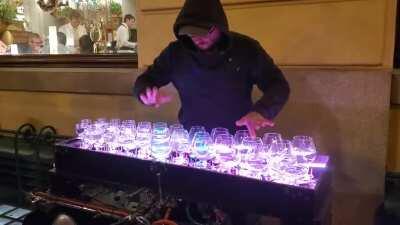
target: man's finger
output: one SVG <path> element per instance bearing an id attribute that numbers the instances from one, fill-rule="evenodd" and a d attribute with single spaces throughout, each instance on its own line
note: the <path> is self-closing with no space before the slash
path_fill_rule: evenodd
<path id="1" fill-rule="evenodd" d="M 262 123 L 262 127 L 273 127 L 274 125 L 274 123 L 272 121 L 266 120 Z"/>
<path id="2" fill-rule="evenodd" d="M 158 95 L 159 93 L 158 92 L 158 88 L 157 87 L 153 87 L 152 90 L 152 97 L 154 100 L 155 103 L 157 100 Z"/>
<path id="3" fill-rule="evenodd" d="M 143 94 L 141 94 L 140 97 L 141 101 L 145 104 L 148 105 L 149 104 L 148 101 L 147 97 Z"/>
<path id="4" fill-rule="evenodd" d="M 252 124 L 248 122 L 246 122 L 246 126 L 249 132 L 251 138 L 255 138 L 256 136 L 256 132 Z"/>
<path id="5" fill-rule="evenodd" d="M 245 126 L 246 124 L 245 120 L 246 121 L 244 118 L 239 119 L 241 120 L 236 121 L 235 125 L 236 123 L 236 126 Z"/>
<path id="6" fill-rule="evenodd" d="M 147 88 L 146 91 L 146 96 L 148 100 L 148 102 L 149 104 L 151 100 L 152 102 L 152 89 L 151 88 Z"/>
<path id="7" fill-rule="evenodd" d="M 150 88 L 150 89 L 148 97 L 152 103 L 153 105 L 155 103 L 156 99 L 155 100 L 155 95 L 153 89 L 154 88 Z"/>

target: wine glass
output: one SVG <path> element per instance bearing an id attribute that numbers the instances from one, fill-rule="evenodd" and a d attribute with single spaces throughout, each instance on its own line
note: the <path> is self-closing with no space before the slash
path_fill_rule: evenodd
<path id="1" fill-rule="evenodd" d="M 190 146 L 189 138 L 189 134 L 185 129 L 181 128 L 180 129 L 176 129 L 172 132 L 170 140 L 171 147 L 175 154 L 174 162 L 177 164 L 182 165 L 186 163 L 187 161 L 185 154 L 188 153 Z"/>
<path id="2" fill-rule="evenodd" d="M 191 142 L 192 141 L 194 137 L 197 132 L 206 132 L 206 130 L 204 126 L 192 126 L 189 132 L 189 137 Z"/>
<path id="3" fill-rule="evenodd" d="M 233 147 L 232 149 L 234 143 L 233 136 L 229 134 L 220 134 L 216 136 L 214 142 L 214 148 L 216 152 L 216 154 L 221 155 L 229 155 L 233 153 L 234 151 Z"/>
<path id="4" fill-rule="evenodd" d="M 153 136 L 157 136 L 161 135 L 164 136 L 168 135 L 169 131 L 169 129 L 167 123 L 162 122 L 158 122 L 153 124 L 153 128 L 152 132 Z"/>
<path id="5" fill-rule="evenodd" d="M 256 173 L 255 177 L 259 175 L 256 175 L 263 170 L 264 170 L 267 165 L 266 160 L 260 155 L 263 146 L 261 138 L 257 137 L 254 138 L 250 137 L 245 137 L 242 142 L 243 148 L 240 153 L 241 155 L 241 162 L 242 162 L 241 166 L 245 169 L 252 171 L 252 173 Z"/>
<path id="6" fill-rule="evenodd" d="M 226 128 L 220 127 L 216 127 L 218 128 L 213 128 L 211 134 L 212 139 L 215 141 L 216 136 L 221 135 L 229 135 L 229 130 Z"/>
<path id="7" fill-rule="evenodd" d="M 250 134 L 248 130 L 240 130 L 236 131 L 236 132 L 234 136 L 234 140 L 236 145 L 241 145 L 244 138 L 246 137 L 250 137 Z"/>
<path id="8" fill-rule="evenodd" d="M 265 133 L 263 137 L 263 142 L 267 149 L 271 147 L 272 144 L 279 142 L 283 139 L 282 138 L 281 134 L 277 133 Z"/>
<path id="9" fill-rule="evenodd" d="M 136 144 L 138 148 L 140 148 L 138 152 L 138 158 L 145 159 L 149 158 L 150 153 L 151 141 L 152 133 L 151 135 L 152 130 L 152 126 L 151 122 L 145 121 L 143 121 L 138 123 L 136 130 Z"/>
<path id="10" fill-rule="evenodd" d="M 222 170 L 222 172 L 230 171 L 230 170 L 238 165 L 240 161 L 238 160 L 240 159 L 236 153 L 236 149 L 234 147 L 234 139 L 232 135 L 228 134 L 221 134 L 216 136 L 214 143 L 214 150 L 217 156 L 217 164 L 219 164 L 219 170 Z"/>
<path id="11" fill-rule="evenodd" d="M 170 125 L 169 129 L 171 133 L 172 134 L 175 130 L 180 129 L 184 129 L 183 125 L 178 123 Z"/>
<path id="12" fill-rule="evenodd" d="M 306 136 L 295 136 L 292 141 L 293 145 L 292 151 L 292 155 L 293 155 L 297 156 L 301 163 L 307 163 L 312 162 L 315 158 L 317 151 L 313 140 L 312 137 Z"/>
<path id="13" fill-rule="evenodd" d="M 211 149 L 212 143 L 213 145 L 212 139 L 208 132 L 197 132 L 194 137 L 192 143 L 192 148 L 194 156 L 199 159 L 209 159 L 212 155 L 212 147 Z"/>

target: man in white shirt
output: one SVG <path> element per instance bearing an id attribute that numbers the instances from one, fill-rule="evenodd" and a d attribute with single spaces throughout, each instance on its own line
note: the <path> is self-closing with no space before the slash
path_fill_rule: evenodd
<path id="1" fill-rule="evenodd" d="M 66 37 L 66 46 L 75 48 L 79 47 L 79 39 L 83 36 L 87 34 L 86 28 L 82 25 L 80 24 L 81 22 L 81 14 L 77 11 L 72 11 L 70 15 L 70 23 L 64 25 L 59 28 L 59 32 L 65 33 Z"/>
<path id="2" fill-rule="evenodd" d="M 124 22 L 121 24 L 117 30 L 116 35 L 116 40 L 117 44 L 116 45 L 117 49 L 135 49 L 137 45 L 137 43 L 129 41 L 130 35 L 130 29 L 133 29 L 135 25 L 135 17 L 130 14 L 126 14 L 124 18 Z"/>

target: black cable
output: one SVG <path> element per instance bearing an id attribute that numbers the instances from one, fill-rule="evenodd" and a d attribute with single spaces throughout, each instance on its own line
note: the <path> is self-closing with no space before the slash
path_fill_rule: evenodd
<path id="1" fill-rule="evenodd" d="M 185 211 L 187 218 L 192 224 L 197 225 L 206 225 L 208 224 L 204 224 L 197 221 L 193 218 L 190 212 L 189 203 L 187 203 L 185 207 Z"/>
<path id="2" fill-rule="evenodd" d="M 118 221 L 111 224 L 109 225 L 118 225 L 122 224 L 127 221 L 131 219 L 131 218 L 132 217 L 129 216 L 125 217 L 119 220 Z"/>
<path id="3" fill-rule="evenodd" d="M 150 221 L 144 217 L 143 216 L 139 216 L 135 218 L 137 222 L 138 222 L 143 225 L 151 225 Z"/>

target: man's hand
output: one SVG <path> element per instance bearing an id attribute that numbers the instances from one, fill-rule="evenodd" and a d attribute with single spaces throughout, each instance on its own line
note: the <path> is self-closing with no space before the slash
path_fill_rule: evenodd
<path id="1" fill-rule="evenodd" d="M 236 123 L 237 126 L 246 126 L 249 132 L 251 137 L 256 137 L 256 131 L 260 129 L 260 128 L 269 127 L 273 127 L 274 125 L 275 124 L 271 121 L 263 117 L 260 113 L 256 112 L 250 112 L 239 120 Z"/>
<path id="2" fill-rule="evenodd" d="M 151 106 L 153 106 L 157 108 L 161 106 L 161 105 L 169 102 L 173 99 L 172 98 L 171 96 L 162 94 L 157 87 L 152 87 L 154 88 L 147 88 L 145 92 L 140 95 L 140 98 L 142 102 L 146 105 Z"/>
<path id="3" fill-rule="evenodd" d="M 1 40 L 0 42 L 0 54 L 5 54 L 7 49 L 7 47 Z"/>

